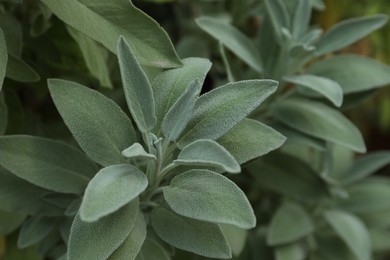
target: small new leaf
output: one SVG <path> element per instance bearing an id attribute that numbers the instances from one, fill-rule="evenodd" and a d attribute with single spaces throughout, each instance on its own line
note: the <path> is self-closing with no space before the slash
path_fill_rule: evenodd
<path id="1" fill-rule="evenodd" d="M 129 147 L 122 151 L 122 155 L 127 158 L 144 157 L 142 158 L 152 159 L 156 159 L 156 156 L 152 154 L 146 152 L 142 145 L 138 143 L 134 143 Z"/>

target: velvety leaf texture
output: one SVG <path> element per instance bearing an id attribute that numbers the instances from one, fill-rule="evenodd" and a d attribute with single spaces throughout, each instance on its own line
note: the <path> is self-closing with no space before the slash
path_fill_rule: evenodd
<path id="1" fill-rule="evenodd" d="M 145 174 L 132 165 L 124 164 L 114 165 L 106 167 L 99 171 L 89 183 L 85 191 L 82 203 L 80 209 L 80 219 L 87 222 L 93 222 L 116 211 L 138 196 L 148 186 L 148 181 Z"/>
<path id="2" fill-rule="evenodd" d="M 251 206 L 243 191 L 234 183 L 222 175 L 208 170 L 192 170 L 183 173 L 172 179 L 170 185 L 164 189 L 164 197 L 172 209 L 178 214 L 195 219 L 217 223 L 231 224 L 246 229 L 253 228 L 256 224 L 256 219 Z"/>
<path id="3" fill-rule="evenodd" d="M 131 1 L 125 0 L 113 0 L 105 2 L 98 0 L 42 0 L 50 9 L 55 15 L 66 23 L 97 41 L 101 43 L 115 54 L 117 50 L 117 41 L 122 34 L 125 37 L 140 60 L 141 64 L 154 66 L 164 68 L 170 68 L 182 65 L 175 52 L 166 32 L 152 19 L 133 5 Z M 75 17 L 75 13 L 79 14 Z"/>
<path id="4" fill-rule="evenodd" d="M 292 22 L 292 33 L 295 38 L 298 38 L 304 35 L 307 31 L 310 23 L 311 13 L 311 9 L 310 0 L 298 0 L 298 1 Z"/>
<path id="5" fill-rule="evenodd" d="M 205 166 L 209 166 L 219 168 L 227 172 L 232 173 L 239 173 L 241 170 L 240 166 L 234 157 L 222 146 L 216 142 L 211 140 L 205 139 L 200 139 L 184 147 L 182 151 L 178 154 L 178 159 L 173 161 L 173 163 L 183 165 Z"/>
<path id="6" fill-rule="evenodd" d="M 93 223 L 83 222 L 78 215 L 75 218 L 71 228 L 71 232 L 68 247 L 68 260 L 92 259 L 101 260 L 107 259 L 127 238 L 135 225 L 139 212 L 139 202 L 137 198 L 114 213 L 103 218 Z"/>
<path id="7" fill-rule="evenodd" d="M 96 166 L 90 161 L 79 151 L 72 147 L 61 142 L 43 138 L 30 136 L 19 135 L 11 136 L 0 136 L 0 164 L 5 168 L 17 176 L 30 182 L 38 186 L 51 190 L 64 193 L 71 193 L 82 194 L 91 176 L 93 176 L 97 170 Z"/>
<path id="8" fill-rule="evenodd" d="M 193 116 L 181 136 L 178 140 L 177 144 L 181 148 L 198 139 L 209 139 L 216 140 L 236 125 L 248 115 L 253 110 L 257 107 L 268 97 L 276 91 L 277 87 L 277 82 L 270 80 L 249 80 L 226 84 L 203 95 L 197 100 Z"/>
<path id="9" fill-rule="evenodd" d="M 73 82 L 55 79 L 48 80 L 51 95 L 58 110 L 69 129 L 81 147 L 88 156 L 98 163 L 104 166 L 125 162 L 123 157 L 121 151 L 128 147 L 136 141 L 136 137 L 135 132 L 130 120 L 114 101 L 107 98 L 98 92 Z"/>
<path id="10" fill-rule="evenodd" d="M 156 156 L 152 154 L 147 153 L 141 144 L 137 143 L 134 143 L 129 147 L 122 151 L 122 155 L 126 157 L 127 158 L 144 157 L 142 158 L 156 159 Z"/>
<path id="11" fill-rule="evenodd" d="M 140 66 L 130 47 L 123 37 L 120 37 L 118 44 L 118 57 L 122 80 L 123 87 L 126 99 L 129 109 L 140 131 L 145 132 L 153 128 L 156 122 L 154 98 L 153 97 L 151 86 L 146 75 Z"/>
<path id="12" fill-rule="evenodd" d="M 0 27 L 0 91 L 1 91 L 3 83 L 4 78 L 6 73 L 7 63 L 8 57 L 6 44 L 5 39 L 3 32 Z"/>
<path id="13" fill-rule="evenodd" d="M 170 210 L 159 206 L 152 211 L 151 216 L 152 225 L 157 234 L 162 240 L 171 245 L 180 249 L 184 250 L 203 256 L 214 258 L 218 258 L 227 259 L 232 257 L 230 248 L 226 239 L 218 225 L 181 216 Z"/>

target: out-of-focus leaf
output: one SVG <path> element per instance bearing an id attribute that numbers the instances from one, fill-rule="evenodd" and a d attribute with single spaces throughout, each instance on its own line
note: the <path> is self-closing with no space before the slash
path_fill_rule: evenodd
<path id="1" fill-rule="evenodd" d="M 1 90 L 3 85 L 3 81 L 6 74 L 7 63 L 8 59 L 7 48 L 5 38 L 3 32 L 0 27 L 0 92 Z"/>
<path id="2" fill-rule="evenodd" d="M 17 213 L 0 210 L 0 236 L 5 236 L 9 234 L 18 228 L 24 221 L 27 215 L 23 214 Z"/>
<path id="3" fill-rule="evenodd" d="M 231 248 L 233 256 L 239 256 L 243 250 L 245 246 L 247 239 L 248 231 L 246 230 L 233 225 L 225 224 L 220 224 L 220 228 L 221 228 L 224 235 L 225 235 L 228 242 Z"/>
<path id="4" fill-rule="evenodd" d="M 29 65 L 25 62 L 20 59 L 9 53 L 8 58 L 8 60 L 6 72 L 6 77 L 14 80 L 19 82 L 26 83 L 35 82 L 40 80 L 40 77 L 34 69 Z"/>
<path id="5" fill-rule="evenodd" d="M 282 29 L 290 29 L 290 19 L 289 14 L 285 5 L 284 1 L 280 0 L 265 0 L 265 5 L 273 27 L 273 30 L 277 37 L 279 41 L 283 38 L 282 33 L 283 35 Z"/>
<path id="6" fill-rule="evenodd" d="M 0 93 L 0 135 L 3 135 L 5 132 L 7 128 L 8 120 L 8 108 L 6 103 L 5 102 L 3 93 Z"/>
<path id="7" fill-rule="evenodd" d="M 301 243 L 291 243 L 293 244 L 282 245 L 284 246 L 279 246 L 274 249 L 275 253 L 276 260 L 304 260 L 306 256 L 306 251 L 304 247 L 303 247 Z"/>
<path id="8" fill-rule="evenodd" d="M 136 260 L 150 260 L 154 259 L 163 260 L 170 260 L 171 258 L 167 252 L 165 250 L 163 246 L 162 246 L 157 242 L 152 239 L 147 238 L 144 242 L 139 253 L 136 258 Z"/>
<path id="9" fill-rule="evenodd" d="M 0 14 L 0 25 L 1 29 L 4 34 L 4 36 L 8 52 L 12 54 L 14 56 L 20 59 L 21 58 L 23 41 L 22 27 L 20 23 L 17 18 L 10 13 L 4 13 Z"/>
<path id="10" fill-rule="evenodd" d="M 311 9 L 310 0 L 298 0 L 297 3 L 296 9 L 292 20 L 292 33 L 295 38 L 298 38 L 305 34 L 308 30 L 311 14 Z"/>
<path id="11" fill-rule="evenodd" d="M 20 230 L 17 243 L 19 248 L 26 248 L 33 245 L 38 242 L 45 238 L 51 231 L 54 227 L 57 220 L 54 218 L 38 216 L 33 216 L 35 217 L 31 217 L 24 222 Z"/>

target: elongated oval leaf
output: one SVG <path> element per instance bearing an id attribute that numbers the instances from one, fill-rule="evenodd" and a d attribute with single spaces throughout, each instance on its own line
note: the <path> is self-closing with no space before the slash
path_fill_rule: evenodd
<path id="1" fill-rule="evenodd" d="M 154 100 L 151 87 L 146 75 L 140 66 L 131 49 L 123 37 L 120 37 L 118 44 L 118 57 L 122 78 L 122 82 L 128 107 L 140 131 L 145 132 L 153 128 L 156 122 L 155 109 Z"/>
<path id="2" fill-rule="evenodd" d="M 331 80 L 327 78 L 311 75 L 305 74 L 307 75 L 302 75 L 287 77 L 283 78 L 288 82 L 293 83 L 310 89 L 322 95 L 331 101 L 335 106 L 340 107 L 342 104 L 343 97 L 343 93 L 342 89 L 339 84 L 335 81 Z"/>
<path id="3" fill-rule="evenodd" d="M 0 210 L 0 236 L 4 237 L 9 234 L 13 232 L 15 230 L 25 221 L 26 215 L 24 214 Z"/>
<path id="4" fill-rule="evenodd" d="M 157 207 L 152 211 L 151 216 L 152 225 L 157 234 L 162 240 L 171 245 L 180 249 L 185 250 L 200 255 L 213 258 L 232 258 L 231 250 L 226 239 L 218 225 L 181 216 L 170 210 L 162 207 Z"/>
<path id="5" fill-rule="evenodd" d="M 108 258 L 126 239 L 135 225 L 139 212 L 139 204 L 138 197 L 124 207 L 113 213 L 93 223 L 84 222 L 81 220 L 79 215 L 76 216 L 72 225 L 71 230 L 68 247 L 68 260 L 93 259 L 100 260 L 104 260 Z"/>
<path id="6" fill-rule="evenodd" d="M 136 258 L 136 260 L 149 260 L 153 259 L 164 260 L 171 260 L 171 258 L 162 245 L 152 239 L 148 238 L 144 241 L 144 242 L 140 251 Z"/>
<path id="7" fill-rule="evenodd" d="M 19 248 L 26 248 L 40 241 L 46 237 L 54 227 L 57 220 L 54 218 L 44 217 L 40 216 L 36 216 L 28 219 L 22 226 L 20 230 L 17 243 Z"/>
<path id="8" fill-rule="evenodd" d="M 7 49 L 5 39 L 3 32 L 0 27 L 0 91 L 1 91 L 3 83 L 4 78 L 6 74 L 7 63 L 8 59 Z"/>
<path id="9" fill-rule="evenodd" d="M 339 112 L 321 103 L 294 98 L 295 99 L 288 99 L 273 104 L 271 110 L 274 116 L 283 123 L 290 127 L 312 136 L 332 142 L 338 143 L 358 152 L 365 152 L 366 148 L 361 134 L 357 128 L 345 117 Z"/>
<path id="10" fill-rule="evenodd" d="M 236 125 L 258 106 L 268 97 L 276 91 L 277 87 L 277 82 L 270 80 L 249 80 L 226 84 L 201 96 L 197 101 L 193 116 L 186 128 L 183 132 L 177 143 L 180 149 L 192 142 L 199 139 L 217 139 L 227 132 Z"/>
<path id="11" fill-rule="evenodd" d="M 335 231 L 347 245 L 357 259 L 362 260 L 367 260 L 371 259 L 371 243 L 369 234 L 364 224 L 360 219 L 355 216 L 343 211 L 337 210 L 330 210 L 325 212 L 324 216 L 326 220 Z"/>
<path id="12" fill-rule="evenodd" d="M 86 189 L 80 208 L 80 219 L 86 222 L 93 222 L 116 211 L 138 196 L 147 187 L 148 182 L 145 174 L 132 165 L 124 164 L 114 165 L 106 167 L 99 171 L 89 183 Z"/>
<path id="13" fill-rule="evenodd" d="M 310 217 L 306 212 L 299 204 L 293 203 L 285 203 L 278 209 L 272 219 L 267 235 L 267 241 L 268 245 L 272 246 L 285 244 L 293 242 L 298 240 L 312 233 L 315 228 L 313 222 Z"/>
<path id="14" fill-rule="evenodd" d="M 372 32 L 382 27 L 386 23 L 388 19 L 386 15 L 377 15 L 371 16 L 358 18 L 354 18 L 342 21 L 325 34 L 320 41 L 316 44 L 317 50 L 316 54 L 319 56 L 331 52 L 336 51 L 353 43 L 359 40 L 367 35 Z"/>
<path id="15" fill-rule="evenodd" d="M 95 165 L 79 151 L 74 148 L 63 143 L 43 138 L 30 136 L 16 135 L 14 136 L 4 136 L 0 137 L 0 164 L 5 168 L 17 176 L 40 187 L 64 193 L 74 193 L 79 194 L 83 193 L 86 186 L 91 176 L 95 174 L 97 170 Z"/>
<path id="16" fill-rule="evenodd" d="M 172 209 L 177 213 L 184 216 L 200 220 L 217 223 L 231 224 L 246 229 L 253 228 L 257 222 L 251 206 L 245 195 L 237 185 L 222 175 L 217 173 L 206 170 L 190 170 L 173 178 L 169 186 L 164 189 L 164 197 Z"/>
<path id="17" fill-rule="evenodd" d="M 16 81 L 24 83 L 35 82 L 40 80 L 40 77 L 34 69 L 29 65 L 25 62 L 19 58 L 14 56 L 13 54 L 9 53 L 8 58 L 8 60 L 6 72 L 6 77 Z"/>
<path id="18" fill-rule="evenodd" d="M 211 36 L 220 42 L 257 72 L 262 72 L 262 64 L 260 59 L 260 55 L 254 45 L 249 38 L 233 26 L 218 19 L 209 17 L 201 17 L 195 20 L 200 28 L 206 32 Z"/>
<path id="19" fill-rule="evenodd" d="M 344 94 L 354 93 L 378 88 L 386 85 L 390 83 L 390 67 L 375 60 L 370 58 L 354 55 L 339 55 L 332 58 L 324 60 L 314 64 L 308 68 L 307 73 L 312 74 L 331 79 L 339 83 L 343 90 Z"/>
<path id="20" fill-rule="evenodd" d="M 193 109 L 195 105 L 195 102 L 200 92 L 202 86 L 201 85 L 200 80 L 196 79 L 192 82 L 191 82 L 185 91 L 172 106 L 165 116 L 162 126 L 162 130 L 164 134 L 169 140 L 174 141 L 178 138 L 186 126 L 192 115 Z"/>
<path id="21" fill-rule="evenodd" d="M 66 23 L 97 41 L 101 43 L 115 54 L 117 50 L 117 41 L 122 34 L 130 44 L 142 64 L 166 68 L 176 67 L 181 65 L 167 34 L 155 21 L 133 5 L 131 1 L 125 0 L 114 0 L 103 2 L 96 0 L 42 0 L 42 2 L 48 6 L 53 13 Z M 77 17 L 74 16 L 77 12 Z"/>
<path id="22" fill-rule="evenodd" d="M 281 35 L 283 34 L 282 30 L 283 28 L 288 29 L 290 29 L 290 19 L 288 11 L 284 2 L 285 1 L 277 0 L 265 0 L 265 6 L 273 27 L 274 32 L 280 42 L 283 36 Z"/>
<path id="23" fill-rule="evenodd" d="M 200 139 L 184 147 L 178 156 L 178 159 L 173 161 L 173 163 L 181 165 L 208 166 L 219 168 L 227 172 L 232 173 L 239 173 L 241 169 L 240 166 L 234 157 L 222 146 L 216 142 L 211 140 L 205 139 Z"/>
<path id="24" fill-rule="evenodd" d="M 51 95 L 56 106 L 59 112 L 78 143 L 87 155 L 96 162 L 104 166 L 125 162 L 123 157 L 121 151 L 128 147 L 137 140 L 134 129 L 129 119 L 116 103 L 102 95 L 98 92 L 75 83 L 67 81 L 55 79 L 50 79 L 48 83 Z"/>
<path id="25" fill-rule="evenodd" d="M 311 14 L 311 9 L 310 0 L 298 0 L 297 3 L 296 9 L 294 13 L 294 16 L 292 20 L 292 33 L 295 38 L 299 38 L 305 34 L 308 30 Z"/>
<path id="26" fill-rule="evenodd" d="M 0 25 L 1 29 L 4 34 L 5 40 L 7 47 L 8 52 L 12 54 L 17 58 L 21 58 L 23 43 L 23 33 L 21 24 L 17 18 L 11 13 L 13 12 L 6 12 L 1 14 L 0 15 Z"/>

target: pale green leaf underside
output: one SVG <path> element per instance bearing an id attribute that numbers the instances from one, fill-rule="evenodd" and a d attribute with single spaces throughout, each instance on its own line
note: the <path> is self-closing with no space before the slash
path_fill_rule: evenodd
<path id="1" fill-rule="evenodd" d="M 85 191 L 80 210 L 80 219 L 87 222 L 93 222 L 116 211 L 138 196 L 147 187 L 148 182 L 145 174 L 132 165 L 126 164 L 121 164 L 119 165 L 114 165 L 101 169 L 89 183 Z"/>
<path id="2" fill-rule="evenodd" d="M 137 198 L 124 207 L 113 213 L 93 223 L 83 222 L 78 215 L 75 218 L 71 228 L 71 232 L 68 247 L 68 260 L 93 259 L 100 260 L 104 260 L 108 258 L 126 239 L 135 225 L 139 212 L 139 202 Z"/>
<path id="3" fill-rule="evenodd" d="M 98 92 L 73 82 L 56 79 L 49 79 L 48 84 L 52 98 L 58 110 L 64 121 L 80 146 L 88 156 L 96 162 L 104 166 L 126 162 L 120 151 L 128 147 L 137 140 L 134 129 L 130 120 L 115 102 L 107 98 Z"/>
<path id="4" fill-rule="evenodd" d="M 289 99 L 286 99 L 281 102 L 274 103 L 271 109 L 274 116 L 281 122 L 299 131 L 318 138 L 343 145 L 357 152 L 365 152 L 366 148 L 360 131 L 344 116 L 339 112 L 321 103 L 297 98 L 293 98 Z"/>
<path id="5" fill-rule="evenodd" d="M 3 82 L 6 72 L 8 57 L 6 44 L 5 39 L 3 32 L 0 27 L 0 91 L 1 91 L 3 83 Z"/>
<path id="6" fill-rule="evenodd" d="M 216 142 L 211 140 L 205 139 L 202 139 L 195 141 L 184 147 L 182 151 L 178 154 L 178 159 L 173 161 L 173 163 L 181 165 L 205 166 L 209 166 L 219 168 L 227 172 L 232 173 L 239 173 L 241 170 L 239 163 L 236 160 L 225 148 Z"/>
<path id="7" fill-rule="evenodd" d="M 227 48 L 235 54 L 246 63 L 253 69 L 258 72 L 262 72 L 262 64 L 260 59 L 260 55 L 254 45 L 248 37 L 233 26 L 218 19 L 210 17 L 201 17 L 195 20 L 199 27 L 221 43 Z"/>
<path id="8" fill-rule="evenodd" d="M 239 187 L 223 175 L 207 170 L 191 170 L 174 177 L 168 187 L 164 188 L 164 197 L 172 209 L 178 214 L 195 219 L 216 223 L 221 223 L 234 225 L 246 229 L 253 228 L 256 224 L 256 219 L 252 208 L 246 196 Z"/>
<path id="9" fill-rule="evenodd" d="M 132 46 L 132 48 L 143 65 L 149 65 L 164 68 L 179 67 L 181 64 L 166 32 L 152 19 L 136 7 L 129 0 L 113 0 L 103 2 L 99 0 L 42 0 L 53 12 L 57 16 L 66 23 L 97 41 L 101 43 L 111 51 L 116 53 L 117 49 L 117 41 L 122 34 Z"/>
<path id="10" fill-rule="evenodd" d="M 181 216 L 170 210 L 162 207 L 157 207 L 152 211 L 151 216 L 152 225 L 155 231 L 160 238 L 167 243 L 175 247 L 203 256 L 214 258 L 222 258 L 224 259 L 232 257 L 229 245 L 218 224 L 209 223 Z"/>
<path id="11" fill-rule="evenodd" d="M 122 151 L 122 155 L 127 158 L 132 158 L 141 157 L 151 159 L 156 159 L 156 156 L 152 154 L 146 152 L 142 145 L 138 143 L 134 143 L 129 147 Z"/>

